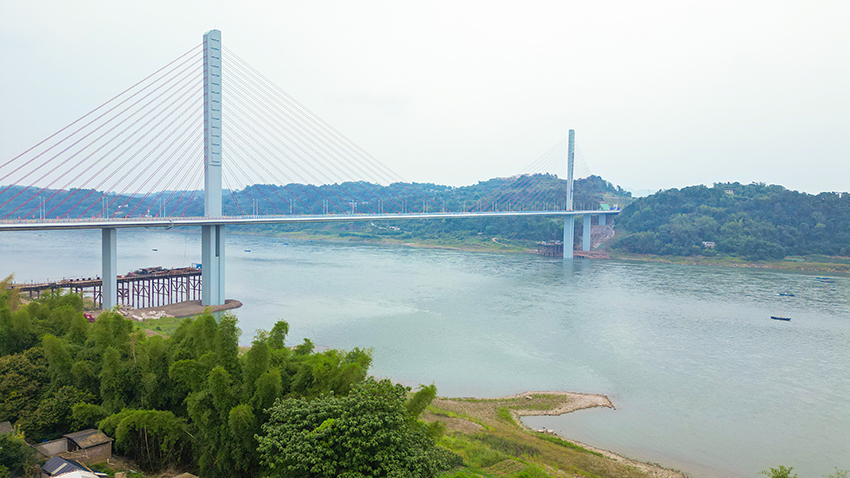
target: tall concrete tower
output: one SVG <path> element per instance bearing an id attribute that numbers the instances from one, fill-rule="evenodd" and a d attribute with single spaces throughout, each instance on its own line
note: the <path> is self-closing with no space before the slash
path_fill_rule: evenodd
<path id="1" fill-rule="evenodd" d="M 204 89 L 204 154 L 205 184 L 204 195 L 205 217 L 218 217 L 222 216 L 222 57 L 221 31 L 213 29 L 204 35 L 203 49 L 204 69 L 203 85 Z M 202 226 L 202 305 L 219 305 L 224 303 L 224 263 L 224 225 Z"/>
<path id="2" fill-rule="evenodd" d="M 574 165 L 575 143 L 575 130 L 569 129 L 569 141 L 567 163 L 567 179 L 566 202 L 566 210 L 570 212 L 573 208 L 573 183 Z M 565 216 L 564 221 L 563 259 L 573 259 L 574 239 L 574 216 Z"/>

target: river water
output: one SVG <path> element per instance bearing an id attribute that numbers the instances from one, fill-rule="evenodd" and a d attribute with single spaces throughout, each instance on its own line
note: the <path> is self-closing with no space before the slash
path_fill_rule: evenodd
<path id="1" fill-rule="evenodd" d="M 412 385 L 435 383 L 441 395 L 495 397 L 530 390 L 564 390 L 607 394 L 618 408 L 586 410 L 559 417 L 530 417 L 524 420 L 533 427 L 546 426 L 567 437 L 633 457 L 680 469 L 698 477 L 757 476 L 758 471 L 777 465 L 793 466 L 801 477 L 824 477 L 837 467 L 850 470 L 850 279 L 839 276 L 826 283 L 809 274 L 612 261 L 563 260 L 531 256 L 284 240 L 261 236 L 227 235 L 227 297 L 240 299 L 245 305 L 235 311 L 244 332 L 241 341 L 248 345 L 256 329 L 269 329 L 279 317 L 290 322 L 290 343 L 309 337 L 320 347 L 374 347 L 373 374 Z M 18 281 L 95 276 L 100 270 L 100 231 L 0 233 L 0 274 L 15 272 Z M 198 231 L 118 230 L 119 273 L 154 265 L 177 267 L 200 261 Z M 790 323 L 771 320 L 770 315 L 792 316 Z M 793 292 L 795 297 L 779 297 L 778 292 Z"/>

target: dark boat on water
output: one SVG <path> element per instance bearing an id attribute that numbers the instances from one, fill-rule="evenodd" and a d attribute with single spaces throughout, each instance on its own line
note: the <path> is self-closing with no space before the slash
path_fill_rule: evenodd
<path id="1" fill-rule="evenodd" d="M 785 292 L 781 292 L 780 291 L 779 296 L 793 297 L 796 296 L 792 293 Z"/>
<path id="2" fill-rule="evenodd" d="M 776 316 L 771 316 L 771 319 L 785 321 L 790 321 L 791 319 L 790 317 Z"/>

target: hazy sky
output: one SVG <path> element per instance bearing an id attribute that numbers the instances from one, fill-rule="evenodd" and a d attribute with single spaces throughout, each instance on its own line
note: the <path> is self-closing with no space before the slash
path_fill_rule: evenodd
<path id="1" fill-rule="evenodd" d="M 850 190 L 850 1 L 645 1 L 641 2 L 355 1 L 3 1 L 0 10 L 0 161 L 14 156 L 201 42 L 205 31 L 220 28 L 225 45 L 406 179 L 460 185 L 517 173 L 576 128 L 578 142 L 592 172 L 624 187 L 658 189 L 724 181 L 776 183 L 807 192 Z"/>

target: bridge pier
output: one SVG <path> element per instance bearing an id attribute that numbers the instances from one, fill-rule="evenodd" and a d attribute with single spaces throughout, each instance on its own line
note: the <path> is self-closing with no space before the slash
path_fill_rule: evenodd
<path id="1" fill-rule="evenodd" d="M 102 288 L 101 293 L 103 310 L 111 309 L 117 305 L 118 292 L 117 275 L 117 234 L 115 228 L 102 228 Z"/>
<path id="2" fill-rule="evenodd" d="M 574 241 L 574 227 L 575 222 L 573 216 L 567 216 L 564 220 L 564 228 L 563 251 L 563 259 L 573 259 Z"/>
<path id="3" fill-rule="evenodd" d="M 582 251 L 590 251 L 591 247 L 591 219 L 593 217 L 589 214 L 583 215 L 583 223 L 582 246 Z"/>
<path id="4" fill-rule="evenodd" d="M 202 267 L 201 271 L 202 305 L 220 305 L 225 303 L 225 280 L 224 225 L 202 226 Z"/>
<path id="5" fill-rule="evenodd" d="M 606 215 L 602 214 L 598 215 L 598 226 L 599 224 L 601 226 L 606 225 Z"/>

